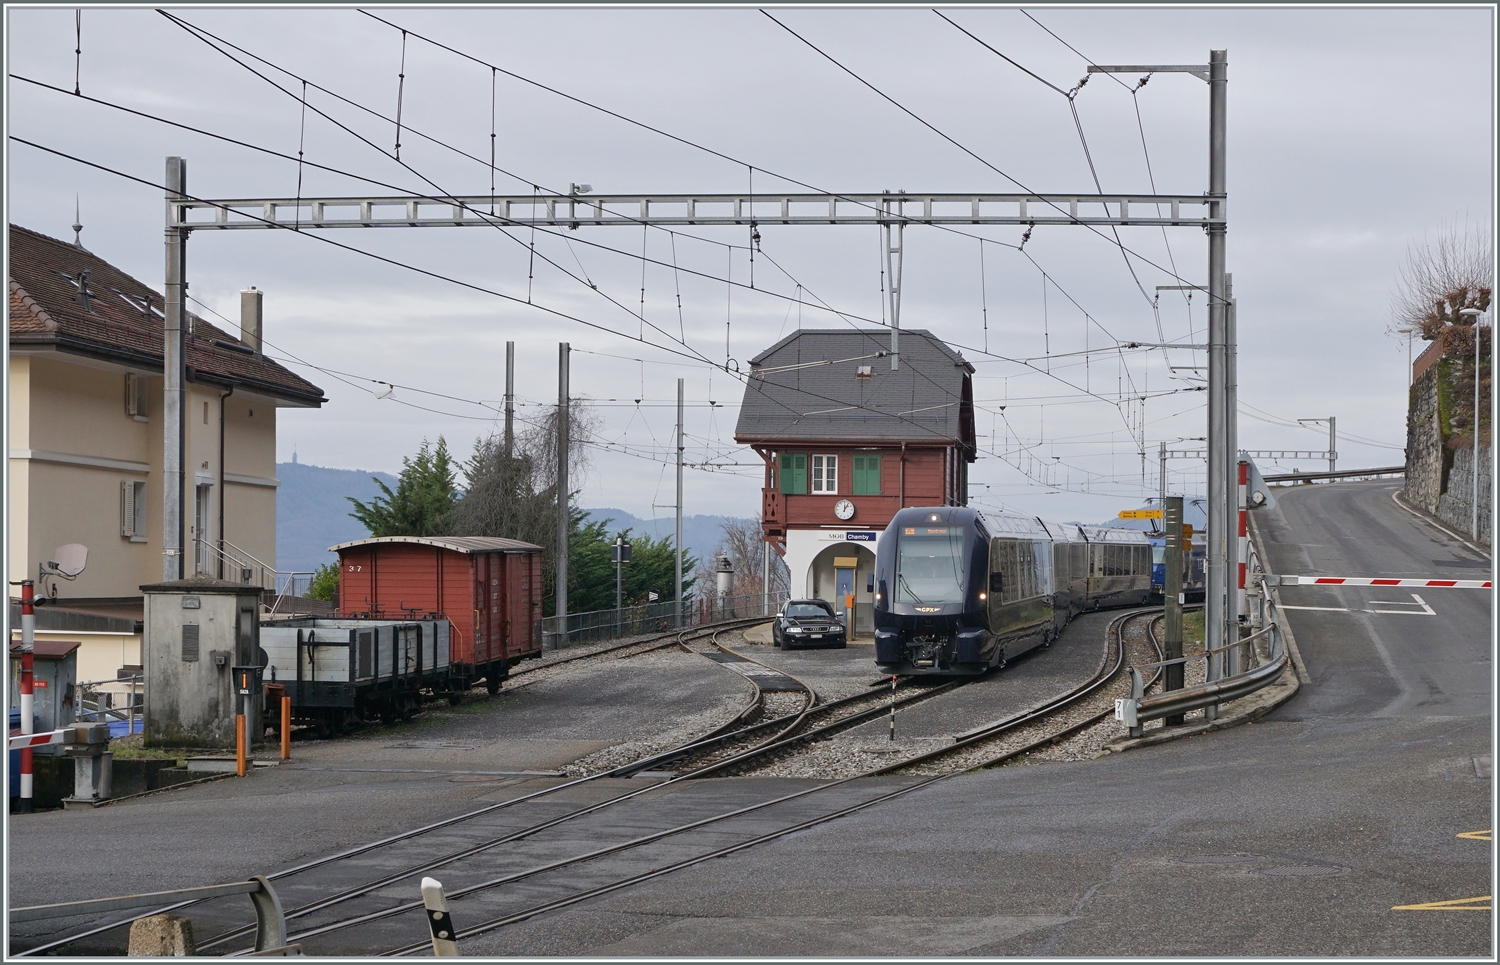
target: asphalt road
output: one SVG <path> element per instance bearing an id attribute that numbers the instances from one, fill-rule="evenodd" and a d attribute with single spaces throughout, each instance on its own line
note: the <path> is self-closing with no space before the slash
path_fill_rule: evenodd
<path id="1" fill-rule="evenodd" d="M 1335 586 L 1282 587 L 1282 602 L 1289 608 L 1311 682 L 1282 716 L 1484 715 L 1491 708 L 1491 596 L 1486 591 Z M 1298 487 L 1279 496 L 1279 511 L 1257 516 L 1271 566 L 1277 573 L 1323 576 L 1464 579 L 1490 579 L 1492 563 L 1473 549 L 1393 502 L 1399 483 L 1372 482 Z"/>
<path id="2" fill-rule="evenodd" d="M 1090 761 L 1009 767 L 949 779 L 833 822 L 464 941 L 467 955 L 686 956 L 1461 956 L 1492 957 L 1492 844 L 1475 834 L 1492 829 L 1490 597 L 1478 591 L 1437 590 L 1409 603 L 1391 592 L 1286 588 L 1285 604 L 1331 608 L 1288 611 L 1311 681 L 1277 712 L 1251 725 Z M 284 769 L 243 782 L 228 781 L 88 813 L 39 815 L 9 841 L 11 890 L 95 896 L 154 884 L 174 863 L 194 880 L 227 880 L 374 836 L 376 831 L 509 796 L 544 782 L 467 784 L 461 772 L 420 773 L 413 759 L 388 773 Z M 1362 575 L 1481 574 L 1484 559 L 1391 502 L 1389 483 L 1341 484 L 1279 492 L 1280 506 L 1259 518 L 1269 559 L 1280 572 Z M 573 829 L 534 848 L 561 850 L 703 810 L 810 785 L 802 780 L 754 778 L 694 781 L 652 792 L 663 809 Z M 609 731 L 581 726 L 562 705 L 581 685 L 593 703 L 642 699 L 637 683 L 603 677 L 559 688 L 533 712 L 537 739 L 609 740 Z M 453 906 L 459 929 L 485 916 L 503 894 Z M 687 692 L 727 696 L 694 668 L 683 681 Z M 826 792 L 836 799 L 893 785 L 856 782 Z M 478 715 L 453 733 L 500 735 Z M 640 860 L 622 858 L 590 873 L 605 877 Z M 539 881 L 513 897 L 566 892 Z M 491 769 L 520 758 L 497 751 L 484 762 Z M 462 769 L 462 757 L 443 758 L 424 767 Z M 663 857 L 682 858 L 686 841 L 665 847 Z M 519 827 L 530 817 L 499 811 Z M 373 950 L 356 940 L 345 952 Z"/>

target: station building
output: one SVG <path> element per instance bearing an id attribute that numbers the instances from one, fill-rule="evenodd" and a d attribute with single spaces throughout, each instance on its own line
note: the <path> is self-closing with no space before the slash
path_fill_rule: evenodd
<path id="1" fill-rule="evenodd" d="M 971 363 L 926 330 L 902 330 L 898 370 L 891 370 L 888 330 L 798 330 L 752 359 L 735 435 L 737 443 L 751 447 L 765 462 L 762 510 L 763 538 L 786 558 L 792 597 L 827 599 L 843 617 L 853 601 L 851 629 L 856 633 L 873 631 L 873 576 L 877 538 L 899 509 L 908 506 L 967 505 L 968 469 L 976 456 Z"/>

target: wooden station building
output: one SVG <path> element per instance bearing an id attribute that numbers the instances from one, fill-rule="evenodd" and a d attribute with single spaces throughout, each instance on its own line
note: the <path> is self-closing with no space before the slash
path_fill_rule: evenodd
<path id="1" fill-rule="evenodd" d="M 899 369 L 891 370 L 888 330 L 799 330 L 753 358 L 734 438 L 759 454 L 765 462 L 762 509 L 763 538 L 786 558 L 792 597 L 828 599 L 842 616 L 853 597 L 853 632 L 870 632 L 873 624 L 873 573 L 877 538 L 899 509 L 908 506 L 966 505 L 969 467 L 976 457 L 971 363 L 926 330 L 902 330 Z"/>

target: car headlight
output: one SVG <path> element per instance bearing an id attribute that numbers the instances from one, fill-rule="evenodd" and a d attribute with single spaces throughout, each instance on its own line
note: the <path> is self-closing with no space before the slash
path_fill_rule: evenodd
<path id="1" fill-rule="evenodd" d="M 800 627 L 788 627 L 786 632 L 796 633 L 800 633 L 804 630 Z"/>

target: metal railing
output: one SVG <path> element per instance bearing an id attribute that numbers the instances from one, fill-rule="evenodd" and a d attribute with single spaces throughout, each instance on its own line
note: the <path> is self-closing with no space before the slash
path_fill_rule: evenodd
<path id="1" fill-rule="evenodd" d="M 92 720 L 99 723 L 125 722 L 126 726 L 124 734 L 142 733 L 144 728 L 143 712 L 144 676 L 139 673 L 105 680 L 78 683 L 74 690 L 74 721 Z M 114 706 L 116 696 L 125 696 L 125 708 L 119 708 Z M 106 689 L 112 687 L 126 688 L 122 690 Z"/>
<path id="2" fill-rule="evenodd" d="M 670 600 L 645 605 L 567 614 L 565 620 L 556 616 L 544 618 L 538 625 L 542 649 L 553 650 L 589 643 L 661 632 L 678 626 L 675 621 L 675 603 Z M 681 628 L 719 621 L 755 617 L 771 618 L 778 611 L 782 601 L 778 597 L 767 600 L 760 592 L 752 595 L 688 599 L 683 603 Z"/>
<path id="3" fill-rule="evenodd" d="M 109 898 L 10 908 L 7 916 L 11 924 L 80 915 L 95 914 L 112 911 L 157 906 L 160 913 L 193 901 L 243 894 L 251 895 L 257 916 L 255 951 L 262 954 L 300 954 L 299 946 L 287 946 L 285 916 L 278 896 L 269 881 L 263 876 L 257 876 L 247 881 L 121 896 Z"/>
<path id="4" fill-rule="evenodd" d="M 217 577 L 220 561 L 224 564 L 225 580 L 258 587 L 275 595 L 272 602 L 262 604 L 273 615 L 288 598 L 297 598 L 307 591 L 316 573 L 309 571 L 281 571 L 269 566 L 228 540 L 219 541 L 194 538 L 195 560 L 195 572 Z"/>
<path id="5" fill-rule="evenodd" d="M 1218 648 L 1207 649 L 1201 654 L 1130 667 L 1131 692 L 1129 697 L 1117 700 L 1116 718 L 1127 725 L 1131 737 L 1143 737 L 1143 723 L 1148 720 L 1182 715 L 1188 711 L 1209 708 L 1217 710 L 1222 703 L 1251 694 L 1280 678 L 1290 660 L 1281 623 L 1281 615 L 1256 549 L 1251 542 L 1247 562 L 1247 592 L 1249 634 Z M 1145 697 L 1146 671 L 1176 665 L 1184 665 L 1199 660 L 1205 661 L 1205 683 Z"/>

